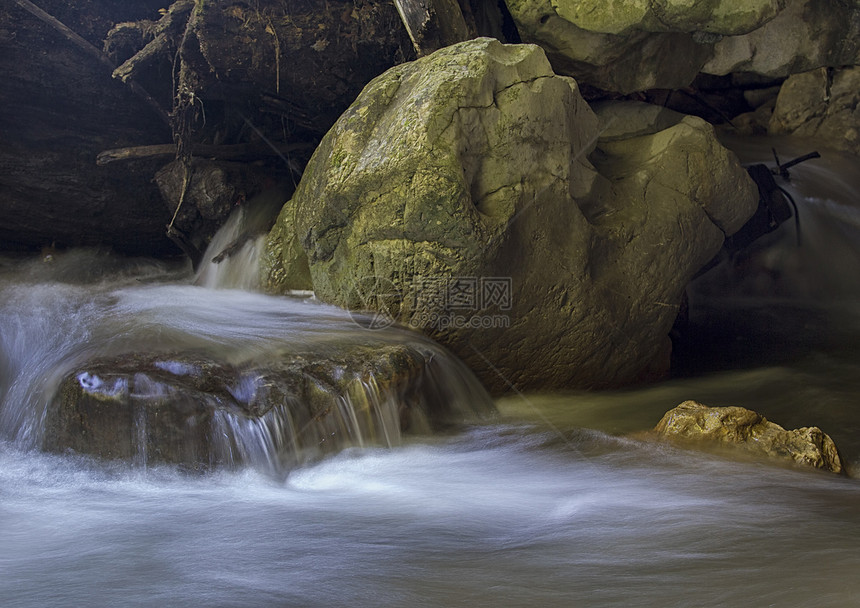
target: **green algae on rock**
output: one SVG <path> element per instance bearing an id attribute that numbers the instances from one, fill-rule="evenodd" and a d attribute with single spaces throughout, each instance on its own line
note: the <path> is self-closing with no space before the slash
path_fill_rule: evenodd
<path id="1" fill-rule="evenodd" d="M 711 128 L 701 120 L 676 115 L 663 131 L 598 141 L 605 129 L 581 97 L 575 80 L 555 75 L 542 50 L 532 45 L 504 45 L 493 39 L 477 39 L 443 49 L 417 61 L 395 67 L 371 82 L 320 143 L 292 200 L 284 208 L 270 236 L 268 251 L 269 287 L 274 291 L 304 288 L 308 270 L 317 297 L 346 308 L 380 310 L 383 300 L 392 319 L 414 326 L 451 348 L 497 393 L 510 388 L 594 387 L 626 384 L 665 373 L 668 362 L 668 336 L 687 281 L 720 249 L 725 234 L 735 231 L 752 212 L 757 198 L 754 185 L 733 156 L 717 144 Z M 604 123 L 612 123 L 620 105 L 602 111 Z"/>

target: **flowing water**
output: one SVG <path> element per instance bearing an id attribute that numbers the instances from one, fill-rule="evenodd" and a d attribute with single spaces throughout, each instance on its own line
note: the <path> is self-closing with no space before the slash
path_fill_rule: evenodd
<path id="1" fill-rule="evenodd" d="M 272 298 L 244 291 L 192 286 L 185 270 L 145 261 L 114 261 L 87 251 L 57 255 L 53 261 L 0 261 L 0 605 L 5 606 L 833 606 L 860 606 L 860 486 L 856 479 L 695 453 L 636 438 L 682 399 L 754 408 L 785 427 L 818 425 L 833 436 L 850 471 L 860 472 L 860 336 L 858 250 L 860 209 L 853 169 L 839 167 L 840 156 L 829 155 L 795 168 L 790 188 L 801 210 L 802 245 L 798 248 L 792 226 L 784 225 L 752 253 L 732 259 L 691 288 L 692 315 L 677 348 L 686 356 L 676 378 L 647 388 L 616 392 L 510 396 L 499 401 L 498 419 L 465 424 L 443 435 L 407 435 L 385 445 L 361 445 L 275 475 L 256 466 L 191 475 L 166 466 L 142 467 L 37 451 L 44 408 L 61 377 L 92 356 L 140 350 L 195 346 L 241 359 L 271 340 L 314 345 L 368 337 L 347 315 L 306 298 Z M 480 398 L 454 362 L 440 370 L 438 382 L 464 386 L 463 395 Z M 769 144 L 744 148 L 745 160 L 770 161 Z M 392 328 L 373 340 L 402 342 L 417 339 Z"/>

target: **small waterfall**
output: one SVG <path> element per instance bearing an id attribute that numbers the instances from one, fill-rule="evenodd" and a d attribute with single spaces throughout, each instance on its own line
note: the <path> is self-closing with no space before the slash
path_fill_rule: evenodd
<path id="1" fill-rule="evenodd" d="M 287 404 L 279 404 L 263 416 L 255 418 L 246 417 L 223 410 L 215 410 L 212 422 L 212 464 L 224 464 L 231 468 L 244 464 L 250 464 L 269 472 L 275 472 L 299 463 L 301 450 L 297 440 L 297 433 L 291 419 L 290 408 Z"/>
<path id="2" fill-rule="evenodd" d="M 147 446 L 147 436 L 146 409 L 144 404 L 138 404 L 134 412 L 134 429 L 135 433 L 134 440 L 135 447 L 132 462 L 136 467 L 145 469 L 148 461 Z"/>
<path id="3" fill-rule="evenodd" d="M 860 205 L 856 194 L 860 188 L 855 157 L 820 147 L 821 142 L 797 139 L 764 138 L 729 141 L 729 145 L 745 163 L 761 163 L 774 167 L 772 148 L 785 160 L 816 150 L 821 151 L 821 158 L 811 159 L 790 169 L 790 182 L 777 177 L 777 183 L 786 189 L 796 203 L 799 215 L 800 235 L 796 232 L 793 219 L 787 222 L 697 281 L 693 291 L 709 298 L 739 297 L 812 304 L 850 299 L 860 296 Z"/>
<path id="4" fill-rule="evenodd" d="M 17 285 L 2 281 L 3 299 L 0 303 L 0 438 L 11 439 L 26 447 L 34 447 L 40 439 L 44 415 L 44 405 L 70 365 L 84 356 L 92 333 L 92 322 L 99 306 L 94 302 L 83 302 L 84 291 L 78 287 L 66 285 Z"/>
<path id="5" fill-rule="evenodd" d="M 70 450 L 110 458 L 128 459 L 139 467 L 168 463 L 194 469 L 248 465 L 275 474 L 347 447 L 394 446 L 402 445 L 405 433 L 425 434 L 483 417 L 494 410 L 490 400 L 470 372 L 436 345 L 415 337 L 410 342 L 375 338 L 373 346 L 351 343 L 342 335 L 336 344 L 298 352 L 281 348 L 236 364 L 226 362 L 229 353 L 206 355 L 200 353 L 138 354 L 90 360 L 65 376 L 47 407 L 43 446 L 52 451 Z"/>
<path id="6" fill-rule="evenodd" d="M 297 400 L 277 404 L 263 416 L 251 417 L 223 409 L 215 411 L 212 421 L 212 463 L 232 467 L 249 464 L 260 470 L 276 473 L 346 448 L 377 446 L 394 447 L 402 444 L 405 430 L 415 433 L 430 433 L 432 426 L 429 420 L 436 405 L 426 397 L 415 403 L 406 403 L 396 394 L 379 387 L 374 376 L 367 378 L 354 377 L 344 392 L 315 383 L 318 394 L 315 414 Z"/>
<path id="7" fill-rule="evenodd" d="M 259 264 L 266 240 L 266 236 L 290 192 L 287 187 L 274 187 L 251 199 L 237 208 L 215 235 L 208 246 L 194 281 L 196 285 L 209 288 L 256 290 L 260 288 Z"/>
<path id="8" fill-rule="evenodd" d="M 190 469 L 249 466 L 275 473 L 347 447 L 401 445 L 406 433 L 424 434 L 481 418 L 493 411 L 492 402 L 468 369 L 439 346 L 412 331 L 395 327 L 369 331 L 355 322 L 347 312 L 306 298 L 275 297 L 238 289 L 214 289 L 179 283 L 176 275 L 149 265 L 119 265 L 104 255 L 57 254 L 51 264 L 34 261 L 0 273 L 4 297 L 0 304 L 0 437 L 26 449 L 66 450 L 126 461 L 142 468 L 170 462 Z M 70 268 L 86 267 L 85 276 L 71 274 Z"/>
<path id="9" fill-rule="evenodd" d="M 260 288 L 259 262 L 266 238 L 265 234 L 252 234 L 247 232 L 245 217 L 248 212 L 243 206 L 232 213 L 225 224 L 216 234 L 208 246 L 193 283 L 202 287 L 211 288 L 256 290 Z"/>

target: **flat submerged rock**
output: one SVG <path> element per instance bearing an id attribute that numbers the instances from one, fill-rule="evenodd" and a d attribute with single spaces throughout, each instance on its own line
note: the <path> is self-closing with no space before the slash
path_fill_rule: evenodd
<path id="1" fill-rule="evenodd" d="M 121 459 L 139 464 L 176 464 L 192 469 L 251 464 L 278 471 L 349 446 L 400 444 L 403 432 L 429 432 L 491 412 L 493 407 L 486 393 L 466 376 L 454 377 L 455 371 L 432 348 L 411 344 L 331 347 L 322 353 L 269 353 L 250 362 L 235 364 L 201 353 L 186 352 L 134 354 L 93 360 L 66 375 L 47 409 L 43 448 L 50 451 L 72 451 L 108 459 Z"/>

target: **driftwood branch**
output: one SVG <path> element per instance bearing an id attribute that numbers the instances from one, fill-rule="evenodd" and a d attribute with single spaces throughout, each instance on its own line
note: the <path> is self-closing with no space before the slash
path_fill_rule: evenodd
<path id="1" fill-rule="evenodd" d="M 219 264 L 226 259 L 231 257 L 240 251 L 248 241 L 255 238 L 260 235 L 249 232 L 244 232 L 224 248 L 222 251 L 212 258 L 212 263 Z"/>
<path id="2" fill-rule="evenodd" d="M 190 155 L 225 160 L 246 160 L 272 156 L 278 156 L 294 152 L 311 151 L 316 145 L 312 143 L 302 143 L 271 147 L 264 143 L 252 143 L 248 144 L 222 145 L 193 144 Z M 112 162 L 143 159 L 164 156 L 175 156 L 177 149 L 175 144 L 157 144 L 141 146 L 112 149 L 101 152 L 97 157 L 96 164 L 101 165 L 106 165 Z"/>
<path id="3" fill-rule="evenodd" d="M 52 27 L 78 48 L 107 67 L 113 72 L 115 66 L 107 55 L 61 22 L 28 0 L 14 0 L 17 5 L 34 16 Z M 148 104 L 165 123 L 169 125 L 170 121 L 166 113 L 156 101 L 141 87 L 133 82 L 126 82 L 130 89 Z"/>
<path id="4" fill-rule="evenodd" d="M 771 170 L 772 174 L 779 175 L 786 180 L 790 180 L 790 175 L 788 169 L 808 160 L 819 158 L 821 157 L 820 153 L 816 151 L 801 156 L 785 163 L 780 163 L 780 161 L 775 148 L 772 148 L 772 152 L 776 163 L 776 168 Z"/>
<path id="5" fill-rule="evenodd" d="M 192 267 L 196 270 L 201 262 L 203 257 L 203 252 L 198 249 L 185 234 L 176 229 L 171 223 L 167 228 L 166 234 L 168 238 L 181 249 L 192 262 Z"/>
<path id="6" fill-rule="evenodd" d="M 111 60 L 97 48 L 61 22 L 28 0 L 14 0 L 18 6 L 49 25 L 59 32 L 68 40 L 77 47 L 97 60 L 103 63 L 112 70 L 114 66 Z"/>
<path id="7" fill-rule="evenodd" d="M 112 72 L 112 77 L 126 83 L 128 83 L 137 67 L 148 63 L 153 59 L 160 55 L 163 50 L 168 46 L 168 39 L 166 35 L 162 33 L 149 42 L 143 49 L 127 60 Z"/>
<path id="8" fill-rule="evenodd" d="M 464 17 L 457 0 L 394 0 L 396 7 L 419 56 L 425 55 L 449 45 L 466 40 L 468 36 L 468 31 Z"/>
<path id="9" fill-rule="evenodd" d="M 155 37 L 138 52 L 113 71 L 113 77 L 125 82 L 129 80 L 138 66 L 144 65 L 160 55 L 168 47 L 171 40 L 178 32 L 179 28 L 187 22 L 189 13 L 194 6 L 194 0 L 181 0 L 173 3 L 169 10 L 155 25 L 153 29 Z"/>

